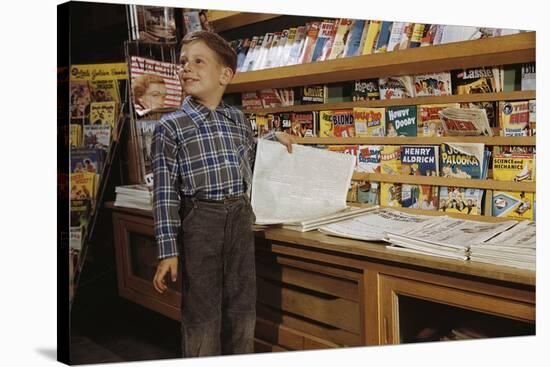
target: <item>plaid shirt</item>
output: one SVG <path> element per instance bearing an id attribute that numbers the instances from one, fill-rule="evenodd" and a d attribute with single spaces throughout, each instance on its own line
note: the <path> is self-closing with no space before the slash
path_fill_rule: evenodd
<path id="1" fill-rule="evenodd" d="M 180 227 L 180 197 L 194 197 L 213 200 L 221 200 L 229 196 L 242 194 L 251 189 L 252 169 L 254 164 L 256 143 L 250 125 L 242 112 L 223 103 L 212 111 L 189 96 L 184 100 L 181 110 L 163 116 L 154 133 L 152 146 L 154 183 L 153 200 L 153 211 L 155 223 L 155 234 L 158 246 L 158 259 L 178 255 L 177 238 Z M 274 141 L 274 134 L 270 133 L 263 137 Z"/>

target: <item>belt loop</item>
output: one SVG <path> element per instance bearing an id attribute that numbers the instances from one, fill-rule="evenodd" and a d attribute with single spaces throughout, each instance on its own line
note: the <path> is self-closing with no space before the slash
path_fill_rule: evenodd
<path id="1" fill-rule="evenodd" d="M 197 209 L 196 208 L 198 207 L 197 202 L 197 200 L 195 196 L 192 196 L 190 199 L 193 205 L 193 208 Z"/>

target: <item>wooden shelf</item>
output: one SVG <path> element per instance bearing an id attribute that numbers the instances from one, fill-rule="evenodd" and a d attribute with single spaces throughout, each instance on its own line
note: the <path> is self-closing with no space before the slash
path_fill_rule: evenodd
<path id="1" fill-rule="evenodd" d="M 433 176 L 417 176 L 365 173 L 354 172 L 352 179 L 368 181 L 393 183 L 416 184 L 438 186 L 450 186 L 470 188 L 475 188 L 491 190 L 536 192 L 536 182 L 521 182 L 499 181 L 488 179 L 484 180 L 476 179 L 464 179 Z"/>
<path id="2" fill-rule="evenodd" d="M 374 108 L 378 107 L 401 106 L 429 104 L 459 103 L 464 102 L 508 101 L 536 99 L 536 91 L 515 91 L 513 92 L 485 93 L 481 94 L 469 94 L 446 96 L 436 96 L 383 100 L 377 100 L 318 104 L 287 106 L 283 107 L 254 109 L 243 109 L 243 112 L 250 113 L 262 114 L 286 112 L 298 112 L 327 110 L 350 109 L 357 107 L 365 107 Z"/>
<path id="3" fill-rule="evenodd" d="M 339 137 L 315 138 L 310 137 L 298 139 L 298 143 L 306 145 L 310 144 L 323 145 L 354 145 L 358 144 L 371 145 L 438 145 L 447 142 L 457 142 L 482 143 L 488 146 L 502 146 L 506 145 L 523 146 L 536 146 L 536 136 L 522 137 L 509 137 L 495 136 L 491 137 L 485 136 L 446 136 L 444 137 L 365 137 L 343 138 Z"/>
<path id="4" fill-rule="evenodd" d="M 222 11 L 213 10 L 215 11 L 207 11 L 209 21 L 216 32 L 221 32 L 255 23 L 283 16 L 279 14 L 248 13 L 250 12 Z"/>
<path id="5" fill-rule="evenodd" d="M 452 43 L 371 55 L 366 55 L 312 63 L 280 67 L 237 74 L 227 89 L 227 93 L 255 91 L 267 88 L 280 88 L 328 83 L 394 75 L 408 75 L 446 71 L 462 68 L 476 67 L 482 65 L 502 65 L 535 61 L 535 32 L 526 32 L 513 35 L 470 41 Z"/>

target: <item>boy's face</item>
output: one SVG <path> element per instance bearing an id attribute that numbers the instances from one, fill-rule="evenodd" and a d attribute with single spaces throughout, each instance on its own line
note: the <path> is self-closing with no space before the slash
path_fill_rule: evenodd
<path id="1" fill-rule="evenodd" d="M 232 73 L 231 69 L 222 65 L 218 60 L 217 54 L 202 41 L 195 41 L 182 47 L 180 59 L 183 69 L 180 75 L 185 92 L 201 100 L 206 100 L 212 95 L 223 94 L 225 87 L 230 81 L 232 77 Z"/>

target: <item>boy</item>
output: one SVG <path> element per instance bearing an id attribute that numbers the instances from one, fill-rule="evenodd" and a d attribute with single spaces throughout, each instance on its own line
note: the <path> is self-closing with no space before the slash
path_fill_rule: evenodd
<path id="1" fill-rule="evenodd" d="M 187 95 L 180 110 L 164 116 L 155 130 L 153 140 L 154 208 L 155 230 L 159 253 L 159 262 L 153 282 L 156 290 L 162 294 L 167 288 L 164 278 L 170 272 L 172 282 L 177 279 L 178 257 L 181 254 L 182 282 L 182 352 L 185 357 L 253 352 L 256 295 L 253 223 L 255 219 L 247 194 L 251 187 L 252 169 L 255 153 L 255 145 L 250 125 L 241 111 L 230 107 L 221 102 L 222 96 L 236 69 L 236 55 L 224 39 L 214 33 L 201 31 L 187 34 L 182 42 L 180 61 L 183 67 L 180 78 Z M 267 134 L 266 138 L 279 140 L 291 153 L 291 145 L 295 140 L 288 135 L 280 132 Z M 181 247 L 177 239 L 181 229 Z"/>

